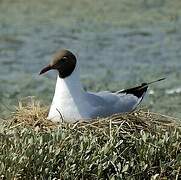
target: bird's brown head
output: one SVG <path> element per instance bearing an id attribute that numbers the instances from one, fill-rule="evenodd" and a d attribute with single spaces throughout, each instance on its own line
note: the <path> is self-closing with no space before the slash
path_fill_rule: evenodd
<path id="1" fill-rule="evenodd" d="M 59 74 L 60 78 L 65 78 L 69 76 L 74 71 L 76 64 L 76 58 L 74 54 L 67 50 L 64 49 L 59 51 L 53 56 L 53 58 L 50 64 L 49 64 L 41 70 L 39 74 L 41 75 L 50 70 L 57 70 Z"/>

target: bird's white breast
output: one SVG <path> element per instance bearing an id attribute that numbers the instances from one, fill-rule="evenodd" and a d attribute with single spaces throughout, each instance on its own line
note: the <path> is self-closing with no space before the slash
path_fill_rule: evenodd
<path id="1" fill-rule="evenodd" d="M 86 99 L 86 94 L 81 85 L 76 71 L 69 77 L 64 79 L 61 79 L 58 75 L 56 85 L 55 92 L 51 107 L 49 112 L 48 119 L 55 121 L 61 122 L 63 116 L 63 120 L 70 122 L 74 122 L 81 119 L 89 119 L 90 117 L 90 112 L 92 107 L 91 107 L 89 103 Z"/>

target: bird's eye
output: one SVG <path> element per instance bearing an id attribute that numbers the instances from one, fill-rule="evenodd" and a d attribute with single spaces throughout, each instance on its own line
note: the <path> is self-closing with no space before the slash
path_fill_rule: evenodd
<path id="1" fill-rule="evenodd" d="M 68 58 L 67 57 L 63 57 L 61 60 L 62 62 L 66 62 Z"/>

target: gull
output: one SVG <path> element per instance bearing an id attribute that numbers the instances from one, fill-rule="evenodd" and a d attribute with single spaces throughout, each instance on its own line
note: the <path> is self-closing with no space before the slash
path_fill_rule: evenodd
<path id="1" fill-rule="evenodd" d="M 73 53 L 68 50 L 64 49 L 58 51 L 53 57 L 52 61 L 45 67 L 40 71 L 40 75 L 45 73 L 50 70 L 55 70 L 58 72 L 56 85 L 54 95 L 52 102 L 47 119 L 56 122 L 68 122 L 73 123 L 81 120 L 88 121 L 100 117 L 106 117 L 114 114 L 130 112 L 134 111 L 141 102 L 146 93 L 149 84 L 151 84 L 165 79 L 166 78 L 159 79 L 155 81 L 147 83 L 143 83 L 140 85 L 132 88 L 120 90 L 115 92 L 105 91 L 98 92 L 94 93 L 85 91 L 81 83 L 79 75 L 79 67 L 77 59 Z"/>

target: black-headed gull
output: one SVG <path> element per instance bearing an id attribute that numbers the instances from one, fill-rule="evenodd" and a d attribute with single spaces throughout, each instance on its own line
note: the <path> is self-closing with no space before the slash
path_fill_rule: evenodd
<path id="1" fill-rule="evenodd" d="M 144 83 L 139 86 L 128 89 L 122 90 L 116 92 L 104 91 L 95 93 L 87 92 L 84 90 L 80 81 L 79 74 L 78 63 L 76 58 L 74 54 L 67 50 L 61 50 L 55 54 L 50 64 L 45 67 L 41 70 L 40 75 L 50 70 L 57 70 L 58 72 L 57 80 L 55 90 L 54 97 L 50 109 L 48 116 L 48 119 L 57 122 L 62 122 L 62 119 L 67 122 L 75 122 L 79 120 L 85 120 L 89 121 L 92 119 L 99 117 L 104 117 L 118 113 L 130 112 L 134 110 L 138 106 L 142 100 L 148 88 L 148 85 L 152 83 Z M 161 81 L 165 78 L 163 78 L 153 82 Z"/>

